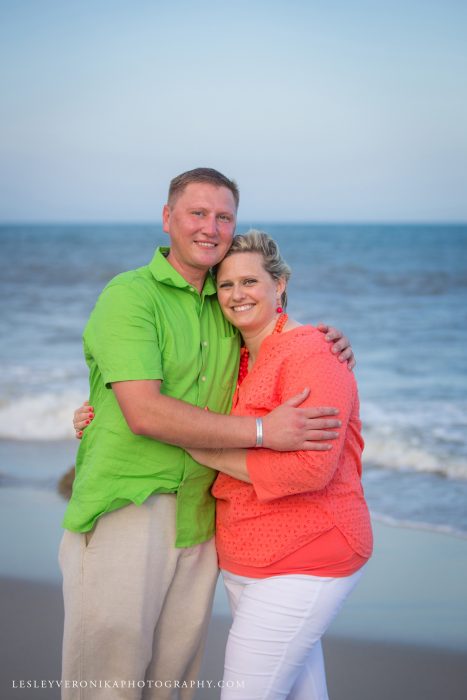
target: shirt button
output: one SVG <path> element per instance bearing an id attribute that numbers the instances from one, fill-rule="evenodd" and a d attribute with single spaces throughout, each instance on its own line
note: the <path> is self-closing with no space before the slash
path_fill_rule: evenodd
<path id="1" fill-rule="evenodd" d="M 189 289 L 192 293 L 193 292 L 195 291 L 193 287 L 189 287 Z"/>
<path id="2" fill-rule="evenodd" d="M 206 347 L 208 346 L 208 341 L 204 340 L 206 341 L 203 341 L 203 346 Z"/>
<path id="3" fill-rule="evenodd" d="M 201 379 L 203 382 L 206 381 L 206 376 L 202 376 Z"/>

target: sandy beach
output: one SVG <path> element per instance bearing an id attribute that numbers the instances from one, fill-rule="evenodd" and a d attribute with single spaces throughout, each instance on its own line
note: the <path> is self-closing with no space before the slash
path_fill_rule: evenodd
<path id="1" fill-rule="evenodd" d="M 467 695 L 467 619 L 465 593 L 467 541 L 433 533 L 385 526 L 377 523 L 375 527 L 377 550 L 363 580 L 326 636 L 324 643 L 330 698 L 334 700 L 453 700 L 464 700 Z M 60 654 L 63 611 L 59 581 L 36 581 L 6 576 L 0 579 L 0 593 L 2 604 L 0 694 L 2 700 L 19 699 L 52 700 L 60 695 L 57 684 L 60 674 Z M 220 583 L 217 593 L 197 700 L 218 698 L 220 692 L 216 685 L 221 678 L 224 648 L 229 624 L 222 587 Z"/>
<path id="2" fill-rule="evenodd" d="M 466 700 L 467 689 L 467 539 L 408 527 L 395 527 L 375 521 L 375 552 L 360 583 L 332 625 L 324 641 L 330 700 Z M 59 696 L 57 685 L 50 687 L 49 681 L 58 681 L 60 674 L 60 653 L 63 613 L 57 552 L 65 503 L 55 491 L 57 479 L 71 462 L 77 445 L 66 441 L 62 443 L 0 443 L 0 461 L 15 478 L 4 477 L 0 491 L 0 526 L 4 535 L 0 544 L 0 593 L 2 620 L 0 635 L 0 700 L 53 700 Z M 221 694 L 217 687 L 208 687 L 207 680 L 214 686 L 221 678 L 224 652 L 229 623 L 226 599 L 221 581 L 217 589 L 206 654 L 200 680 L 206 683 L 198 689 L 197 700 L 213 700 Z"/>
<path id="3" fill-rule="evenodd" d="M 410 645 L 358 640 L 331 635 L 324 642 L 330 699 L 335 700 L 439 700 L 465 700 L 467 693 L 467 660 L 465 652 Z M 59 688 L 48 685 L 50 681 L 58 680 L 60 673 L 61 626 L 63 613 L 60 586 L 52 584 L 37 583 L 13 579 L 1 579 L 0 584 L 2 607 L 0 697 L 4 700 L 18 700 L 25 698 L 39 700 L 54 700 L 60 697 Z M 212 686 L 221 678 L 223 654 L 229 621 L 228 617 L 215 615 L 211 623 L 206 655 L 200 679 L 205 684 L 197 692 L 196 700 L 212 700 L 219 697 L 219 688 L 208 687 L 207 681 L 213 681 Z M 21 680 L 25 686 L 30 681 L 40 687 L 21 687 Z"/>

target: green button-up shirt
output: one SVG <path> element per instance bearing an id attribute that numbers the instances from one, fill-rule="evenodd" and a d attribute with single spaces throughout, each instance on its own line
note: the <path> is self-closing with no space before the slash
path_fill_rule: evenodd
<path id="1" fill-rule="evenodd" d="M 95 409 L 95 418 L 84 432 L 76 460 L 76 475 L 72 496 L 64 518 L 64 528 L 80 532 L 89 531 L 99 516 L 133 502 L 140 505 L 152 493 L 177 493 L 177 547 L 188 547 L 206 540 L 213 536 L 215 506 L 210 491 L 216 473 L 199 465 L 181 448 L 131 433 L 111 388 L 111 383 L 132 380 L 161 380 L 162 393 L 214 412 L 229 413 L 238 367 L 240 337 L 223 316 L 218 303 L 213 279 L 208 275 L 200 295 L 166 260 L 168 249 L 158 248 L 150 265 L 117 276 L 104 288 L 84 330 L 84 351 L 90 374 L 90 401 Z"/>

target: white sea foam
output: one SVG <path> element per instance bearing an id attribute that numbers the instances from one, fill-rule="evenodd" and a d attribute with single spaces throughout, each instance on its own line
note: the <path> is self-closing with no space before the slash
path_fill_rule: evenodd
<path id="1" fill-rule="evenodd" d="M 59 394 L 45 393 L 34 396 L 28 396 L 5 402 L 0 406 L 0 439 L 29 440 L 61 440 L 75 437 L 72 424 L 73 410 L 81 404 L 86 397 L 83 393 L 77 390 Z"/>
<path id="2" fill-rule="evenodd" d="M 397 404 L 393 399 L 390 404 L 383 399 L 379 404 L 369 400 L 362 401 L 361 412 L 363 421 L 371 426 L 383 428 L 389 432 L 397 429 L 414 427 L 426 430 L 441 431 L 444 437 L 449 437 L 454 429 L 467 427 L 467 400 L 454 402 L 432 400 L 423 402 L 420 398 L 417 402 L 404 400 Z M 463 436 L 465 441 L 467 437 L 464 431 Z"/>
<path id="3" fill-rule="evenodd" d="M 19 388 L 23 386 L 31 386 L 44 387 L 53 383 L 64 386 L 77 380 L 83 381 L 87 379 L 87 371 L 84 361 L 80 358 L 79 360 L 66 363 L 62 359 L 59 367 L 53 364 L 43 364 L 39 366 L 33 363 L 29 364 L 10 363 L 4 366 L 4 375 L 2 378 L 2 384 L 7 387 L 11 387 L 8 393 L 12 393 L 12 389 Z"/>
<path id="4" fill-rule="evenodd" d="M 391 470 L 406 470 L 429 473 L 437 473 L 453 479 L 467 479 L 467 402 L 445 403 L 432 401 L 424 403 L 399 405 L 393 404 L 387 405 L 364 402 L 362 408 L 362 414 L 366 447 L 364 455 L 365 461 L 375 466 Z"/>
<path id="5" fill-rule="evenodd" d="M 452 455 L 441 457 L 423 447 L 411 444 L 409 440 L 396 434 L 388 435 L 380 435 L 370 432 L 366 434 L 364 458 L 366 462 L 370 463 L 374 466 L 392 470 L 406 470 L 439 474 L 454 479 L 467 479 L 467 459 L 460 456 Z"/>
<path id="6" fill-rule="evenodd" d="M 465 418 L 455 406 L 451 410 L 445 409 L 443 416 L 456 425 L 437 426 L 436 431 L 430 433 L 430 440 L 422 429 L 427 422 L 427 415 L 421 410 L 418 416 L 412 410 L 409 416 L 402 416 L 396 411 L 385 410 L 370 403 L 365 411 L 364 429 L 365 443 L 364 461 L 369 465 L 390 470 L 440 474 L 453 479 L 467 479 L 467 459 L 459 449 L 459 444 L 465 436 L 459 424 Z M 74 409 L 80 405 L 87 396 L 84 380 L 66 391 L 44 392 L 17 398 L 9 397 L 0 404 L 0 439 L 29 440 L 57 440 L 73 438 L 72 417 Z M 441 450 L 436 442 L 443 438 L 446 442 L 456 443 L 453 450 Z"/>

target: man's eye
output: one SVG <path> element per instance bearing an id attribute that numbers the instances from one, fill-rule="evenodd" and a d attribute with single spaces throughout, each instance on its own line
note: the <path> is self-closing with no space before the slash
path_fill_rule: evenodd
<path id="1" fill-rule="evenodd" d="M 193 211 L 192 214 L 196 216 L 202 216 L 203 214 L 203 212 L 199 210 L 195 210 L 197 211 Z"/>
<path id="2" fill-rule="evenodd" d="M 223 222 L 229 222 L 231 221 L 231 217 L 228 215 L 219 215 L 218 218 L 220 220 Z"/>

